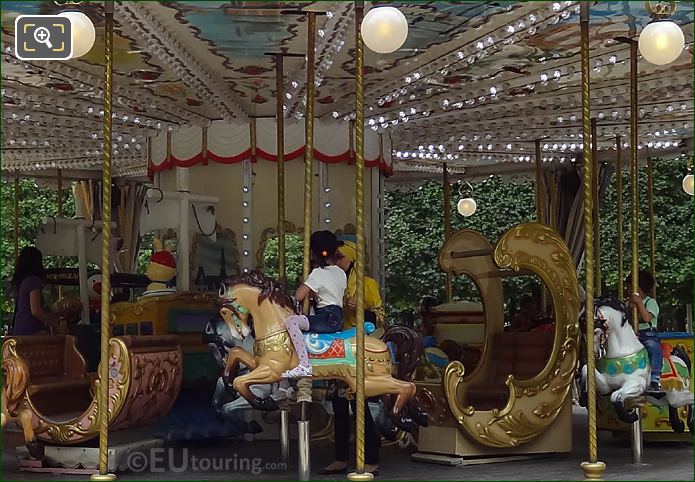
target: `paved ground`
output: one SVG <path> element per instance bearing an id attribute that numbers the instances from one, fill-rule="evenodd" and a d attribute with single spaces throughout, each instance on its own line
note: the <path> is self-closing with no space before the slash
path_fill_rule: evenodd
<path id="1" fill-rule="evenodd" d="M 163 461 L 153 470 L 119 473 L 119 480 L 296 480 L 296 464 L 280 471 L 275 465 L 280 459 L 278 442 L 249 442 L 218 440 L 193 443 L 187 448 L 181 443 L 166 446 L 162 459 L 173 453 L 173 463 Z M 381 480 L 583 480 L 583 475 L 579 467 L 580 462 L 586 459 L 587 448 L 586 415 L 582 409 L 574 409 L 574 450 L 571 454 L 552 456 L 541 459 L 460 467 L 450 467 L 410 461 L 410 451 L 389 447 L 382 451 Z M 608 434 L 601 433 L 599 439 L 599 458 L 607 464 L 604 480 L 694 480 L 693 445 L 685 443 L 645 444 L 646 465 L 638 466 L 632 464 L 629 442 L 615 440 Z M 79 476 L 51 476 L 19 472 L 16 457 L 3 455 L 2 480 L 83 479 Z M 312 459 L 314 471 L 331 460 L 332 449 L 327 443 L 312 447 Z M 184 453 L 189 466 L 182 463 Z M 292 460 L 296 460 L 296 454 L 292 453 Z M 341 476 L 333 480 L 346 480 Z"/>

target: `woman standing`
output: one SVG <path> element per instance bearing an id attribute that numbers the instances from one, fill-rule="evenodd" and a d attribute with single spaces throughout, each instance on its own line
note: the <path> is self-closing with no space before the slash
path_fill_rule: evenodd
<path id="1" fill-rule="evenodd" d="M 13 323 L 10 329 L 10 335 L 19 336 L 40 334 L 47 331 L 51 328 L 57 328 L 62 321 L 59 314 L 50 312 L 43 307 L 42 293 L 43 279 L 43 263 L 42 254 L 37 248 L 30 246 L 22 249 L 16 263 L 15 270 L 12 281 L 15 303 L 15 310 Z"/>
<path id="2" fill-rule="evenodd" d="M 334 414 L 335 460 L 317 474 L 321 475 L 342 474 L 347 472 L 349 451 L 350 429 L 350 405 L 356 414 L 356 403 L 354 399 L 349 401 L 345 398 L 337 395 L 337 390 L 332 402 Z M 345 271 L 347 278 L 347 285 L 343 307 L 344 322 L 343 330 L 356 326 L 356 273 L 353 269 L 357 254 L 355 244 L 349 241 L 340 243 L 336 257 L 336 264 Z M 379 474 L 379 466 L 380 438 L 367 403 L 365 400 L 365 471 L 371 473 L 375 476 Z M 373 323 L 378 327 L 383 326 L 384 312 L 377 282 L 373 278 L 364 276 L 364 298 L 365 320 Z"/>

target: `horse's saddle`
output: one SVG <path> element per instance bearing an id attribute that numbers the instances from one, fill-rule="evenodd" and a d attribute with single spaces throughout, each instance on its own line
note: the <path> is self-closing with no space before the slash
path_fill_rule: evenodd
<path id="1" fill-rule="evenodd" d="M 305 341 L 308 355 L 310 360 L 333 359 L 350 359 L 354 358 L 352 350 L 347 348 L 349 340 L 357 335 L 354 327 L 347 330 L 331 333 L 305 333 Z M 368 335 L 375 331 L 376 327 L 372 322 L 364 322 L 365 335 Z"/>

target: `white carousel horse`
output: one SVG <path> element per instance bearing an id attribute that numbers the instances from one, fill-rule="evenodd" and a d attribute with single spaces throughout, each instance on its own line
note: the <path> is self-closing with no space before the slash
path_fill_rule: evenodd
<path id="1" fill-rule="evenodd" d="M 684 427 L 677 414 L 677 408 L 689 405 L 688 424 L 692 432 L 694 395 L 690 390 L 690 362 L 684 350 L 676 348 L 673 352 L 665 354 L 664 368 L 670 368 L 672 380 L 664 384 L 665 371 L 662 375 L 662 385 L 665 391 L 661 394 L 645 393 L 650 377 L 650 362 L 646 349 L 639 340 L 630 321 L 628 309 L 620 302 L 597 299 L 595 307 L 596 327 L 594 331 L 596 366 L 596 388 L 601 395 L 609 395 L 618 416 L 624 422 L 631 423 L 637 420 L 637 413 L 633 410 L 627 410 L 624 404 L 626 400 L 644 395 L 650 403 L 660 406 L 668 405 L 672 428 L 676 431 L 683 431 Z M 585 383 L 587 378 L 587 365 L 582 368 L 582 376 Z"/>

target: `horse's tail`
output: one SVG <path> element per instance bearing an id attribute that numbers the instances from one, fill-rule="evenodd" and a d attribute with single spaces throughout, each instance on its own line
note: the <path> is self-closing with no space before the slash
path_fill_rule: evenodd
<path id="1" fill-rule="evenodd" d="M 691 361 L 688 356 L 686 351 L 682 345 L 678 345 L 672 349 L 672 355 L 674 355 L 681 359 L 685 364 L 689 373 L 691 373 Z"/>
<path id="2" fill-rule="evenodd" d="M 411 380 L 414 371 L 423 352 L 422 340 L 420 334 L 405 325 L 397 324 L 389 327 L 385 332 L 382 338 L 387 345 L 390 344 L 395 347 L 395 351 L 394 362 L 397 363 L 397 378 L 404 380 Z"/>

